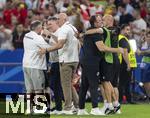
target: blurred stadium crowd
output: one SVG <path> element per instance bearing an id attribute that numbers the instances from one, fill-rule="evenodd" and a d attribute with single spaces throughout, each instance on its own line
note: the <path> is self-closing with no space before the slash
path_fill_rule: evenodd
<path id="1" fill-rule="evenodd" d="M 10 49 L 23 48 L 22 41 L 23 36 L 28 29 L 28 26 L 29 28 L 31 22 L 35 20 L 40 20 L 43 22 L 50 16 L 52 16 L 60 12 L 66 12 L 69 17 L 69 19 L 70 23 L 74 25 L 78 30 L 79 32 L 83 32 L 87 28 L 89 24 L 89 20 L 90 16 L 96 13 L 97 14 L 109 14 L 113 15 L 116 21 L 116 25 L 120 26 L 123 24 L 127 23 L 131 23 L 132 31 L 131 38 L 135 39 L 138 43 L 138 46 L 142 47 L 140 46 L 143 44 L 143 40 L 142 40 L 144 32 L 146 31 L 149 26 L 149 22 L 150 17 L 149 13 L 150 9 L 150 1 L 148 0 L 92 0 L 95 2 L 93 2 L 89 0 L 1 0 L 0 3 L 0 37 L 0 48 L 3 49 Z"/>

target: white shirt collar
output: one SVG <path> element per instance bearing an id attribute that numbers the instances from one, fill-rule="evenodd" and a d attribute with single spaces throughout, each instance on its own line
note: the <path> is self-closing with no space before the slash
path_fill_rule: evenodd
<path id="1" fill-rule="evenodd" d="M 34 35 L 38 35 L 35 31 L 31 31 L 32 34 Z"/>
<path id="2" fill-rule="evenodd" d="M 64 25 L 70 24 L 69 21 L 66 21 L 61 27 L 66 26 Z"/>

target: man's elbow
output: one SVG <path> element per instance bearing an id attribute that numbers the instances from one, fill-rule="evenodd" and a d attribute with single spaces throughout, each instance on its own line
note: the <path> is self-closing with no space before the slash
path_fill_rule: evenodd
<path id="1" fill-rule="evenodd" d="M 100 43 L 98 43 L 96 44 L 99 51 L 101 52 L 105 52 L 106 50 L 105 45 Z"/>

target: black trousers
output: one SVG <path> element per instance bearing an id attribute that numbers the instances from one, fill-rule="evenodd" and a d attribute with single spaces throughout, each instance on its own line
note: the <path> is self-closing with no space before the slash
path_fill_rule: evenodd
<path id="1" fill-rule="evenodd" d="M 121 64 L 120 67 L 119 82 L 119 88 L 118 86 L 119 92 L 119 102 L 122 102 L 123 98 L 123 95 L 125 95 L 127 99 L 127 103 L 128 101 L 130 104 L 131 100 L 131 92 L 130 88 L 131 90 L 130 86 L 131 88 L 131 83 L 132 71 L 127 71 L 127 65 L 125 63 L 125 62 Z"/>
<path id="2" fill-rule="evenodd" d="M 79 107 L 80 109 L 84 109 L 85 107 L 86 94 L 88 89 L 89 89 L 91 96 L 92 106 L 93 108 L 98 107 L 98 93 L 99 77 L 99 65 L 83 65 L 81 64 L 82 69 L 81 84 L 79 94 Z"/>
<path id="3" fill-rule="evenodd" d="M 59 66 L 59 62 L 55 62 L 57 63 L 53 63 L 51 64 L 50 79 L 50 87 L 53 91 L 54 92 L 54 96 L 56 108 L 54 109 L 61 111 L 62 109 L 62 103 L 63 97 L 63 93 L 60 80 L 60 73 Z"/>

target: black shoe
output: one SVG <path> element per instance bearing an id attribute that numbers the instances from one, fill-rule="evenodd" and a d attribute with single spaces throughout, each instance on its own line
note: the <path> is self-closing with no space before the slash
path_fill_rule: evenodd
<path id="1" fill-rule="evenodd" d="M 56 110 L 56 108 L 54 107 L 49 110 L 52 111 Z"/>
<path id="2" fill-rule="evenodd" d="M 113 114 L 114 113 L 114 109 L 112 109 L 106 108 L 105 113 L 106 115 Z"/>

